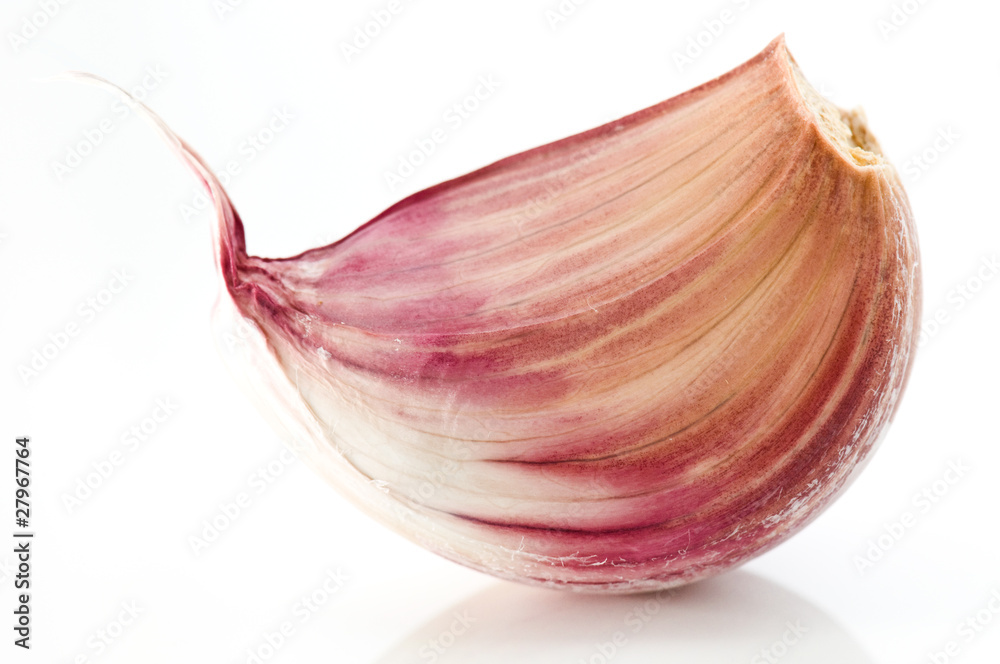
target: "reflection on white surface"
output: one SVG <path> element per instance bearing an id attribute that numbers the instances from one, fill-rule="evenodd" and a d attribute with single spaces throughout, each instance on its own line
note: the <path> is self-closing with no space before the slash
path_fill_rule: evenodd
<path id="1" fill-rule="evenodd" d="M 451 607 L 393 645 L 377 664 L 425 663 L 429 664 L 556 663 L 578 664 L 745 663 L 873 664 L 873 660 L 842 626 L 800 596 L 772 582 L 745 571 L 739 570 L 671 592 L 624 596 L 590 596 L 551 591 L 501 582 Z"/>

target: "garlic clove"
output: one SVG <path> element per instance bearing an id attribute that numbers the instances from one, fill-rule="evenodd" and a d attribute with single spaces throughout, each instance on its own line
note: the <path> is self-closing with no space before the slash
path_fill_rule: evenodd
<path id="1" fill-rule="evenodd" d="M 217 254 L 225 287 L 215 314 L 222 330 L 249 320 L 252 341 L 239 364 L 262 411 L 317 471 L 376 519 L 432 551 L 476 569 L 517 581 L 582 591 L 629 592 L 676 586 L 731 568 L 776 545 L 815 518 L 853 479 L 887 429 L 910 371 L 920 307 L 918 252 L 911 211 L 897 173 L 882 155 L 860 112 L 839 111 L 807 84 L 780 36 L 759 55 L 731 72 L 684 94 L 609 124 L 506 159 L 409 197 L 336 243 L 281 260 L 246 255 L 242 223 L 218 181 L 192 149 L 159 125 L 211 190 L 219 219 Z"/>

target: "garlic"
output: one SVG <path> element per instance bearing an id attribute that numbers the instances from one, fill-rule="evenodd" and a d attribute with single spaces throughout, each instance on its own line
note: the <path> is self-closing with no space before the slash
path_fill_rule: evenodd
<path id="1" fill-rule="evenodd" d="M 911 367 L 921 303 L 917 243 L 909 205 L 896 171 L 883 157 L 860 112 L 838 110 L 806 83 L 780 36 L 758 56 L 717 80 L 605 126 L 517 155 L 405 199 L 339 242 L 282 260 L 247 256 L 242 225 L 223 188 L 196 153 L 159 125 L 210 188 L 220 223 L 217 252 L 224 287 L 215 322 L 223 331 L 251 322 L 243 371 L 260 408 L 318 472 L 380 522 L 446 558 L 507 579 L 581 591 L 630 592 L 677 586 L 741 564 L 803 528 L 849 484 L 888 427 Z"/>

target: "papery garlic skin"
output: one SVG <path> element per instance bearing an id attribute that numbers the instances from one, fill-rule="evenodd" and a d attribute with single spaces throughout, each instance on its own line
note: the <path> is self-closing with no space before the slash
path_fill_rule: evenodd
<path id="1" fill-rule="evenodd" d="M 507 579 L 581 591 L 630 592 L 677 586 L 738 565 L 796 533 L 827 506 L 863 466 L 896 410 L 915 348 L 920 306 L 918 251 L 910 207 L 896 172 L 882 156 L 859 115 L 840 112 L 807 86 L 780 38 L 747 64 L 692 91 L 602 127 L 515 156 L 409 197 L 339 242 L 284 260 L 247 256 L 242 225 L 220 185 L 193 151 L 177 138 L 177 145 L 213 193 L 220 222 L 218 257 L 225 288 L 215 314 L 220 331 L 249 320 L 253 330 L 241 364 L 259 406 L 316 470 L 373 517 L 408 538 L 452 560 Z"/>

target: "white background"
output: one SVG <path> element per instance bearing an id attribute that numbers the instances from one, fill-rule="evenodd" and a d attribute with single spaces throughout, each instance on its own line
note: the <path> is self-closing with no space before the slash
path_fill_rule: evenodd
<path id="1" fill-rule="evenodd" d="M 0 365 L 0 468 L 0 565 L 0 660 L 57 663 L 247 662 L 249 648 L 269 656 L 266 662 L 753 662 L 782 654 L 781 662 L 996 662 L 1000 647 L 999 590 L 997 381 L 1000 284 L 976 282 L 981 265 L 1000 254 L 996 166 L 1000 7 L 985 1 L 902 3 L 862 1 L 722 0 L 707 3 L 591 0 L 553 24 L 560 0 L 481 3 L 440 0 L 410 2 L 349 62 L 341 48 L 386 2 L 244 1 L 229 12 L 212 0 L 70 0 L 44 21 L 40 0 L 5 0 L 0 15 L 0 302 L 3 356 Z M 234 159 L 241 169 L 228 188 L 245 222 L 251 254 L 286 256 L 337 239 L 403 196 L 518 151 L 595 126 L 682 92 L 751 58 L 781 31 L 809 79 L 841 106 L 863 105 L 885 152 L 902 172 L 917 216 L 925 282 L 925 317 L 943 320 L 923 344 L 897 419 L 869 467 L 831 510 L 782 546 L 740 569 L 662 599 L 581 597 L 501 582 L 440 559 L 370 522 L 300 463 L 282 464 L 280 443 L 224 370 L 208 323 L 216 291 L 207 212 L 186 219 L 181 207 L 198 192 L 194 179 L 143 121 L 115 114 L 116 97 L 92 86 L 41 80 L 64 70 L 85 70 L 133 89 L 158 67 L 162 81 L 147 77 L 147 102 L 218 169 Z M 13 646 L 13 438 L 31 435 L 33 484 L 33 647 L 29 653 Z M 394 191 L 383 175 L 440 125 L 449 127 L 446 142 Z M 480 76 L 493 76 L 500 86 L 458 129 L 442 122 L 447 109 L 474 91 Z M 199 556 L 189 541 L 243 491 L 251 502 Z M 296 603 L 338 571 L 349 578 L 305 623 L 296 618 Z M 134 451 L 121 436 L 153 413 L 157 398 L 177 406 Z M 267 125 L 276 109 L 294 117 L 252 161 L 240 145 Z M 35 353 L 73 322 L 80 330 L 37 374 L 24 377 Z M 122 460 L 79 505 L 66 502 L 115 450 Z M 98 128 L 105 117 L 114 127 L 68 174 L 57 168 Z M 725 9 L 729 21 L 683 66 L 675 60 Z M 124 269 L 130 283 L 97 313 L 86 306 Z M 270 464 L 282 473 L 259 494 L 250 476 Z M 295 628 L 274 653 L 263 647 L 286 620 Z M 134 604 L 140 616 L 119 630 L 122 603 Z M 927 489 L 937 501 L 926 510 L 913 497 Z M 473 623 L 454 639 L 455 614 Z M 988 622 L 977 631 L 958 631 L 969 620 Z M 950 463 L 967 467 L 961 477 L 948 473 Z M 912 527 L 892 527 L 910 512 Z M 925 170 L 912 159 L 934 159 Z"/>

